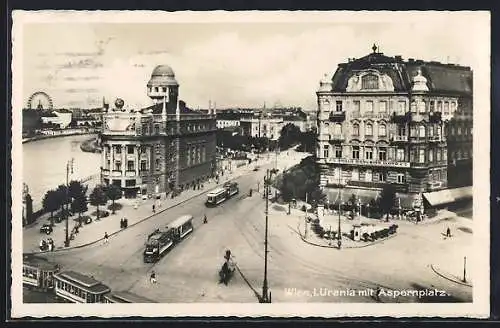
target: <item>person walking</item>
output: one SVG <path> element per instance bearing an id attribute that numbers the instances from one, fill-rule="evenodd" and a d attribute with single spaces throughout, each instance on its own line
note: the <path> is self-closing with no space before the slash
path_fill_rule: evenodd
<path id="1" fill-rule="evenodd" d="M 152 284 L 156 284 L 157 282 L 156 278 L 156 274 L 154 270 L 151 273 L 150 277 L 150 281 Z"/>
<path id="2" fill-rule="evenodd" d="M 451 237 L 451 231 L 449 227 L 447 227 L 446 233 L 446 237 Z"/>
<path id="3" fill-rule="evenodd" d="M 105 232 L 104 239 L 104 243 L 108 243 L 109 237 L 107 233 L 108 232 Z"/>
<path id="4" fill-rule="evenodd" d="M 152 212 L 155 213 L 155 204 L 153 204 L 152 207 Z"/>
<path id="5" fill-rule="evenodd" d="M 207 217 L 205 213 L 203 220 L 204 225 L 205 224 L 209 221 L 207 221 Z"/>

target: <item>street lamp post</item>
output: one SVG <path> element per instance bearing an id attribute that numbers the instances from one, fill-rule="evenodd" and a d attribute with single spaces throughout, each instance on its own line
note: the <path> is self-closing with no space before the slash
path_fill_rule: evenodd
<path id="1" fill-rule="evenodd" d="M 65 243 L 65 247 L 69 247 L 70 243 L 69 236 L 69 210 L 68 206 L 69 206 L 68 200 L 69 196 L 69 173 L 73 174 L 74 157 L 71 160 L 66 163 L 66 194 L 65 201 L 66 205 L 64 211 L 67 213 L 64 213 L 66 220 L 66 224 Z"/>
<path id="2" fill-rule="evenodd" d="M 262 294 L 262 303 L 269 303 L 270 301 L 268 295 L 268 289 L 267 272 L 268 250 L 268 200 L 270 176 L 269 168 L 266 173 L 265 184 L 264 194 L 266 195 L 265 220 L 265 251 L 264 276 Z"/>
<path id="3" fill-rule="evenodd" d="M 342 244 L 341 237 L 342 239 L 341 232 L 341 212 L 342 200 L 342 196 L 341 175 L 339 171 L 339 202 L 338 221 L 338 249 L 341 249 Z"/>

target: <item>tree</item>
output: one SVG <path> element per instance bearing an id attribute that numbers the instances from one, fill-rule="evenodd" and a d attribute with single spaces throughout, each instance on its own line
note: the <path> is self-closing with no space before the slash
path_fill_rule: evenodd
<path id="1" fill-rule="evenodd" d="M 69 190 L 68 188 L 69 197 L 74 198 L 72 199 L 82 196 L 80 195 L 85 195 L 86 191 L 86 187 L 79 181 L 73 180 L 69 183 Z"/>
<path id="2" fill-rule="evenodd" d="M 87 201 L 85 194 L 81 194 L 74 198 L 71 204 L 71 208 L 72 212 L 77 213 L 78 213 L 78 218 L 80 219 L 82 213 L 88 210 Z"/>
<path id="3" fill-rule="evenodd" d="M 281 129 L 280 134 L 278 141 L 279 146 L 282 150 L 290 148 L 293 144 L 300 142 L 301 132 L 299 128 L 295 125 L 291 123 L 288 123 Z"/>
<path id="4" fill-rule="evenodd" d="M 394 205 L 396 201 L 396 191 L 395 187 L 391 184 L 386 184 L 388 185 L 385 185 L 381 192 L 380 198 L 379 201 L 379 206 L 382 213 L 383 214 L 381 215 L 386 214 L 386 221 L 390 220 L 389 219 L 389 214 Z"/>
<path id="5" fill-rule="evenodd" d="M 50 190 L 48 191 L 47 191 L 44 197 L 42 202 L 44 211 L 49 212 L 50 212 L 50 217 L 52 227 L 54 225 L 53 216 L 53 212 L 57 210 L 58 209 L 60 205 L 60 201 L 58 192 L 55 190 Z"/>
<path id="6" fill-rule="evenodd" d="M 112 185 L 107 186 L 106 190 L 106 194 L 109 199 L 112 200 L 112 213 L 115 214 L 115 200 L 117 200 L 121 198 L 122 194 L 121 188 L 118 186 L 114 184 L 110 184 Z"/>
<path id="7" fill-rule="evenodd" d="M 104 205 L 107 203 L 108 199 L 103 187 L 99 185 L 93 189 L 93 190 L 89 196 L 90 204 L 94 206 L 96 206 L 97 212 L 97 219 L 101 218 L 100 217 L 99 206 Z"/>
<path id="8" fill-rule="evenodd" d="M 60 207 L 63 214 L 63 217 L 69 213 L 65 213 L 64 209 L 64 205 L 70 203 L 70 199 L 68 192 L 69 192 L 67 186 L 62 184 L 58 186 L 58 187 L 56 190 L 58 196 L 59 204 Z"/>

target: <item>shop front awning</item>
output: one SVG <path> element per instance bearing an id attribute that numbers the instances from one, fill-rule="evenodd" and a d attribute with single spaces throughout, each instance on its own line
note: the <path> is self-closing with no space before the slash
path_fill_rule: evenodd
<path id="1" fill-rule="evenodd" d="M 432 207 L 442 205 L 449 204 L 458 201 L 466 199 L 472 199 L 472 187 L 461 187 L 463 188 L 448 189 L 434 192 L 424 193 L 423 192 L 423 196 Z"/>

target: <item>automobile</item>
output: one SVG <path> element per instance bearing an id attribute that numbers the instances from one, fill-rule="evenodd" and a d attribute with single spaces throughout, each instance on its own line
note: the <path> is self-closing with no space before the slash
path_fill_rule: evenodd
<path id="1" fill-rule="evenodd" d="M 257 166 L 252 170 L 254 171 L 258 171 L 259 169 L 259 167 Z"/>
<path id="2" fill-rule="evenodd" d="M 142 196 L 142 200 L 147 200 L 148 199 L 148 195 L 147 194 L 143 194 Z"/>
<path id="3" fill-rule="evenodd" d="M 53 230 L 52 226 L 48 224 L 44 224 L 40 229 L 40 233 L 46 233 L 47 235 L 51 234 Z"/>

